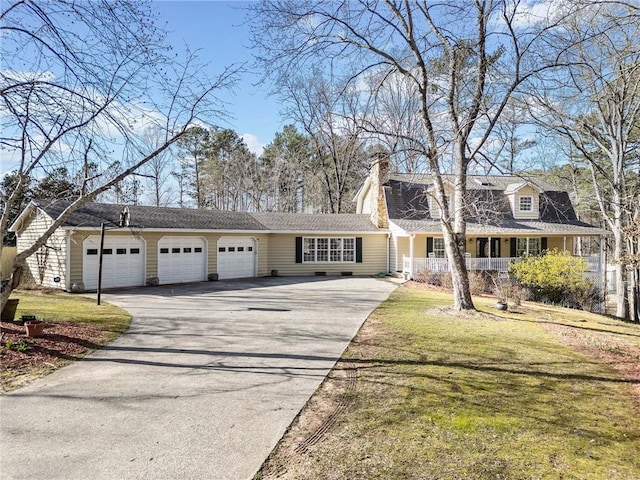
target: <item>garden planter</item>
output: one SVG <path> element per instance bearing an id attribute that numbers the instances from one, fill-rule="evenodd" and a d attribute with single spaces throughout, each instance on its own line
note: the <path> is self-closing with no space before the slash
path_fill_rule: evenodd
<path id="1" fill-rule="evenodd" d="M 495 308 L 502 311 L 506 311 L 508 309 L 508 305 L 507 302 L 499 301 L 495 304 Z"/>
<path id="2" fill-rule="evenodd" d="M 36 321 L 29 321 L 25 322 L 24 327 L 25 325 L 26 335 L 29 337 L 38 337 L 42 336 L 44 331 L 45 323 L 42 321 L 34 320 Z"/>

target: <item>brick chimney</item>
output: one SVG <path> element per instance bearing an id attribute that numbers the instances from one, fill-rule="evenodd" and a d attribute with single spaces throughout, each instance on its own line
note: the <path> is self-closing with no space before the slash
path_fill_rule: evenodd
<path id="1" fill-rule="evenodd" d="M 384 186 L 388 184 L 389 178 L 390 163 L 388 155 L 380 153 L 373 160 L 370 170 L 370 188 L 372 193 L 371 200 L 371 220 L 373 224 L 379 228 L 387 228 L 389 227 L 385 196 L 384 190 Z"/>

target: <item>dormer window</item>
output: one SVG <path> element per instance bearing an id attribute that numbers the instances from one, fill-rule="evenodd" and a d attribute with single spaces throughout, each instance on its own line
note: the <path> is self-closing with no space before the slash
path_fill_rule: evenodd
<path id="1" fill-rule="evenodd" d="M 522 212 L 532 212 L 533 210 L 533 197 L 531 196 L 520 196 L 519 199 L 519 211 Z"/>

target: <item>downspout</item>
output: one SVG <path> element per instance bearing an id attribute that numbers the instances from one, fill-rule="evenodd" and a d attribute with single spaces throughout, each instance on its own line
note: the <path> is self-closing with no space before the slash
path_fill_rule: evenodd
<path id="1" fill-rule="evenodd" d="M 66 235 L 65 250 L 66 248 L 65 257 L 65 270 L 66 268 L 65 277 L 65 286 L 66 292 L 71 292 L 71 236 L 72 232 L 66 231 Z"/>
<path id="2" fill-rule="evenodd" d="M 386 257 L 386 270 L 389 275 L 391 273 L 390 268 L 390 249 L 391 233 L 389 232 L 387 233 L 387 237 L 386 250 L 387 248 Z"/>
<path id="3" fill-rule="evenodd" d="M 413 278 L 414 258 L 414 244 L 415 234 L 411 234 L 410 237 L 410 260 L 409 275 L 409 279 L 412 280 Z"/>

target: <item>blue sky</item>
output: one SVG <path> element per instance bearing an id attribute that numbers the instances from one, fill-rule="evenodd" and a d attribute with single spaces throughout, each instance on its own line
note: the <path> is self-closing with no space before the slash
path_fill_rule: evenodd
<path id="1" fill-rule="evenodd" d="M 239 1 L 191 0 L 156 0 L 154 4 L 159 14 L 158 24 L 169 32 L 168 43 L 179 51 L 187 44 L 191 50 L 199 49 L 199 58 L 204 62 L 209 63 L 212 76 L 220 72 L 227 65 L 252 61 L 248 25 L 244 24 L 248 2 Z M 221 126 L 231 128 L 244 137 L 251 150 L 260 153 L 260 147 L 272 142 L 276 132 L 282 129 L 283 123 L 279 114 L 280 109 L 275 98 L 269 98 L 266 88 L 257 86 L 258 76 L 244 73 L 233 94 L 226 94 L 220 98 L 228 102 L 227 109 L 231 115 Z"/>

